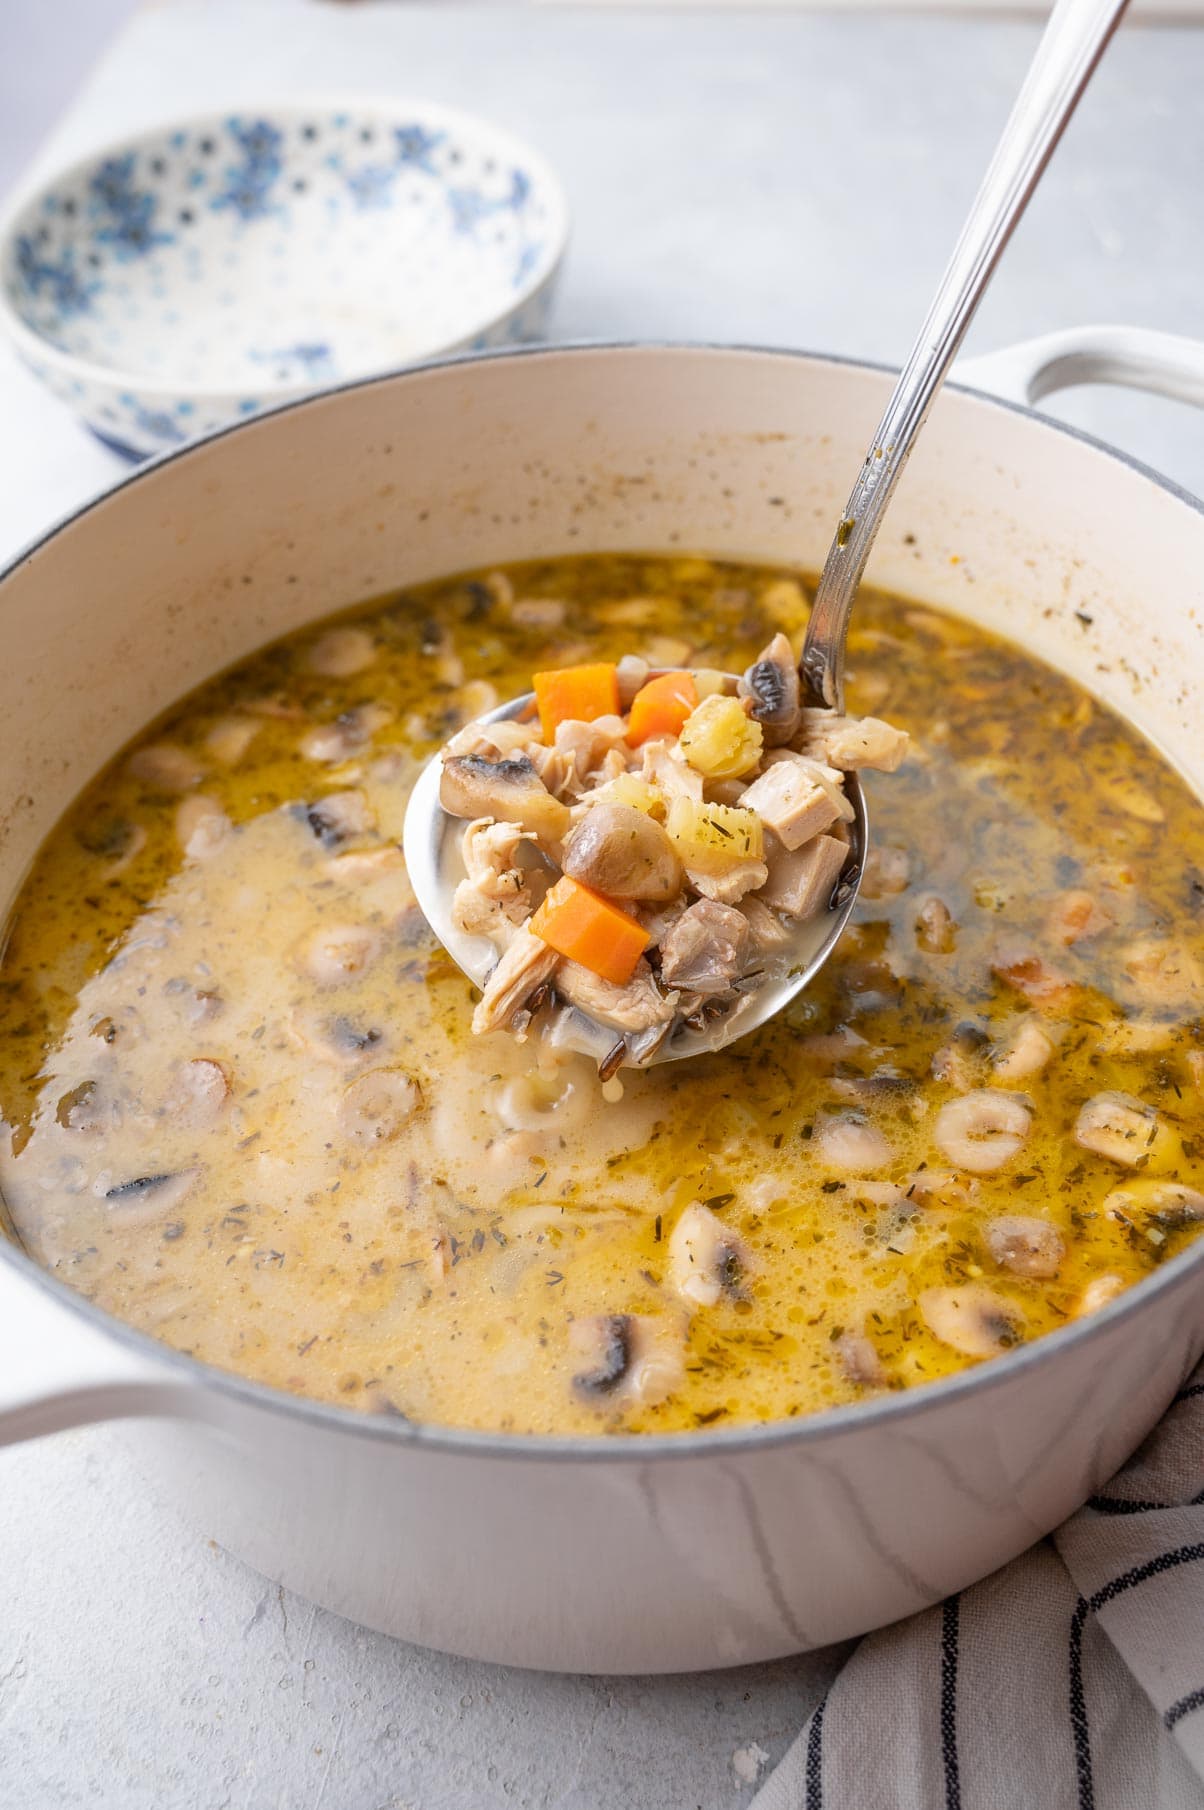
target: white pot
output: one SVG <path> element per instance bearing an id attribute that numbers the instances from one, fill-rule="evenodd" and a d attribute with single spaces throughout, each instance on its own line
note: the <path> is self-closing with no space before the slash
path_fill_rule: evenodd
<path id="1" fill-rule="evenodd" d="M 0 1441 L 26 1439 L 83 1421 L 123 1417 L 143 1463 L 209 1535 L 291 1589 L 372 1627 L 469 1656 L 567 1670 L 656 1672 L 754 1661 L 837 1640 L 907 1614 L 982 1576 L 1045 1534 L 1117 1468 L 1160 1414 L 1204 1347 L 1204 1241 L 1095 1316 L 950 1381 L 809 1420 L 728 1432 L 589 1440 L 495 1436 L 392 1424 L 280 1395 L 181 1357 L 95 1311 L 0 1238 Z M 539 350 L 421 369 L 318 396 L 213 437 L 131 476 L 40 542 L 0 579 L 6 657 L 0 667 L 4 786 L 0 882 L 7 905 L 40 841 L 79 788 L 163 704 L 278 633 L 366 595 L 487 562 L 585 550 L 677 548 L 815 566 L 890 385 L 889 373 L 832 359 L 753 351 L 646 347 Z M 1204 791 L 1204 510 L 1150 473 L 1022 408 L 952 388 L 940 400 L 880 539 L 871 579 L 999 628 L 1118 706 Z M 1204 400 L 1204 352 L 1180 342 L 1099 330 L 1040 343 L 993 363 L 993 374 L 1033 391 L 1065 377 L 1112 376 Z"/>

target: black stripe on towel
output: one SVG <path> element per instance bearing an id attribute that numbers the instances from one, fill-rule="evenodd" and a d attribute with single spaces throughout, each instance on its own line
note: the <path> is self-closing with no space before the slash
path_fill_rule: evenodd
<path id="1" fill-rule="evenodd" d="M 1176 1505 L 1148 1500 L 1131 1500 L 1104 1495 L 1096 1495 L 1089 1498 L 1086 1506 L 1098 1513 L 1110 1516 L 1120 1516 L 1151 1512 L 1159 1512 Z"/>
<path id="2" fill-rule="evenodd" d="M 1095 1810 L 1089 1731 L 1082 1674 L 1083 1633 L 1087 1616 L 1133 1587 L 1181 1565 L 1204 1559 L 1204 1541 L 1171 1550 L 1115 1578 L 1087 1599 L 1079 1598 L 1072 1616 L 1069 1645 L 1069 1707 L 1076 1762 L 1079 1810 Z"/>
<path id="3" fill-rule="evenodd" d="M 1168 1708 L 1163 1717 L 1164 1723 L 1168 1730 L 1173 1728 L 1182 1718 L 1198 1709 L 1204 1708 L 1204 1685 L 1182 1697 Z"/>
<path id="4" fill-rule="evenodd" d="M 957 1703 L 960 1597 L 956 1594 L 944 1602 L 942 1612 L 940 1725 L 941 1731 L 941 1748 L 945 1790 L 945 1810 L 961 1810 L 960 1779 L 957 1740 Z"/>
<path id="5" fill-rule="evenodd" d="M 823 1721 L 827 1700 L 826 1694 L 814 1711 L 808 1735 L 805 1768 L 805 1810 L 822 1810 L 823 1801 L 822 1780 L 822 1741 Z"/>
<path id="6" fill-rule="evenodd" d="M 1089 1498 L 1087 1506 L 1098 1513 L 1111 1516 L 1119 1516 L 1151 1512 L 1161 1512 L 1184 1506 L 1196 1506 L 1204 1503 L 1204 1490 L 1184 1504 L 1160 1502 L 1149 1500 L 1132 1500 L 1104 1495 L 1097 1495 Z"/>
<path id="7" fill-rule="evenodd" d="M 1079 1596 L 1071 1621 L 1069 1652 L 1069 1711 L 1075 1757 L 1079 1810 L 1094 1810 L 1094 1797 L 1089 1730 L 1082 1676 L 1082 1649 L 1083 1631 L 1089 1608 L 1087 1601 Z"/>

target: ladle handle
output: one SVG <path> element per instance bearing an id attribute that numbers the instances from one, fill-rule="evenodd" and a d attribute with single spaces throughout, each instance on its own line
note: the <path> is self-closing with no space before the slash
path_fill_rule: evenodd
<path id="1" fill-rule="evenodd" d="M 799 664 L 804 690 L 811 701 L 842 708 L 846 633 L 853 602 L 883 515 L 918 434 L 1001 255 L 1129 0 L 1057 0 L 1027 75 L 920 332 L 873 439 L 826 559 Z"/>

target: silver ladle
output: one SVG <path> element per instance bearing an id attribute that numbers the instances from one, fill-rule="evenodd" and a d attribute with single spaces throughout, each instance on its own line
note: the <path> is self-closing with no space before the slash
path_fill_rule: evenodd
<path id="1" fill-rule="evenodd" d="M 828 552 L 799 660 L 803 702 L 843 710 L 846 640 L 850 616 L 877 531 L 914 444 L 996 266 L 1129 0 L 1057 0 L 1028 72 L 917 339 L 871 443 Z M 810 984 L 833 950 L 855 904 L 868 850 L 868 823 L 860 781 L 850 772 L 844 788 L 855 814 L 848 827 L 850 853 L 824 913 L 800 924 L 788 971 L 762 981 L 722 1017 L 699 1029 L 680 1025 L 652 1059 L 660 1063 L 719 1049 L 763 1024 Z M 465 823 L 446 814 L 439 801 L 441 762 L 437 755 L 423 770 L 411 794 L 403 831 L 404 855 L 417 902 L 439 940 L 470 979 L 482 987 L 498 956 L 492 942 L 457 930 L 451 914 L 453 892 L 464 872 L 459 846 Z M 616 1032 L 569 1010 L 561 1040 L 603 1061 L 614 1047 Z M 532 708 L 533 694 L 527 692 L 479 719 L 487 723 L 521 716 Z"/>

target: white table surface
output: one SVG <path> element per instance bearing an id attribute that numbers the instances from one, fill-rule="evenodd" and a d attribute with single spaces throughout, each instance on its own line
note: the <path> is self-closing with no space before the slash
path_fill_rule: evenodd
<path id="1" fill-rule="evenodd" d="M 870 14 L 524 12 L 301 4 L 296 0 L 174 0 L 137 12 L 42 155 L 45 164 L 172 112 L 322 90 L 407 91 L 478 109 L 535 140 L 563 171 L 577 224 L 555 330 L 561 336 L 665 335 L 802 345 L 893 360 L 901 356 L 1036 36 L 1030 23 Z M 364 1632 L 270 1586 L 150 1498 L 106 1429 L 91 1429 L 0 1454 L 0 1810 L 206 1810 L 306 1806 L 316 1810 L 713 1810 L 747 1803 L 757 1773 L 787 1746 L 838 1660 L 836 1653 L 692 1679 L 590 1680 L 527 1675 L 441 1657 Z M 984 307 L 970 350 L 1087 320 L 1128 320 L 1181 332 L 1203 331 L 1204 32 L 1129 30 L 1114 46 Z M 123 469 L 0 350 L 0 559 Z M 1174 405 L 1112 392 L 1081 392 L 1065 415 L 1204 493 L 1204 418 Z"/>

